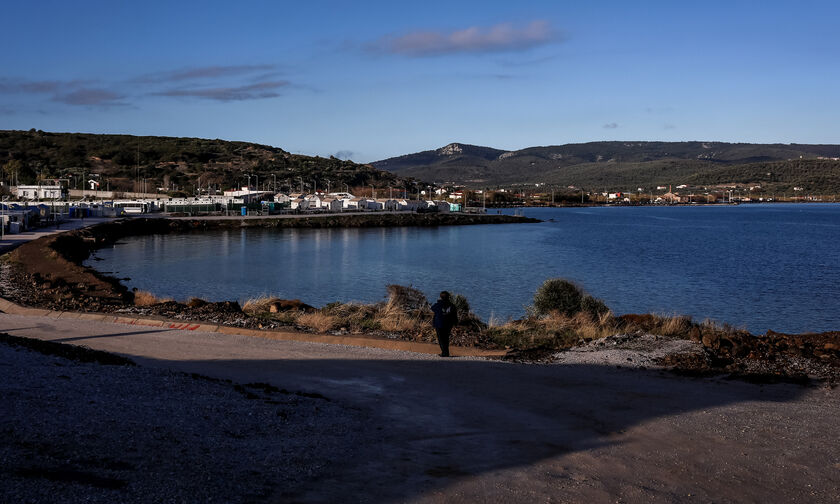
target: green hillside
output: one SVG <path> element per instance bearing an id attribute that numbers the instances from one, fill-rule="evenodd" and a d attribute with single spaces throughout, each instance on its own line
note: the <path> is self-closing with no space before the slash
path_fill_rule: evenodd
<path id="1" fill-rule="evenodd" d="M 840 192 L 840 161 L 830 159 L 840 157 L 840 145 L 768 144 L 751 144 L 712 142 L 592 142 L 580 144 L 529 148 L 510 152 L 462 144 L 451 144 L 441 149 L 402 156 L 372 163 L 376 167 L 402 175 L 435 182 L 448 182 L 475 187 L 544 183 L 560 186 L 572 186 L 595 190 L 611 189 L 628 190 L 659 185 L 693 184 L 697 185 L 764 184 L 771 190 L 790 190 L 795 186 L 808 191 Z"/>
<path id="2" fill-rule="evenodd" d="M 37 178 L 67 178 L 72 186 L 81 187 L 81 177 L 89 178 L 90 173 L 100 180 L 101 188 L 122 191 L 141 190 L 144 186 L 153 193 L 157 187 L 181 191 L 192 194 L 196 185 L 225 189 L 247 185 L 248 175 L 252 186 L 258 183 L 261 188 L 271 188 L 276 182 L 278 189 L 288 190 L 289 184 L 300 191 L 301 179 L 307 190 L 326 188 L 328 179 L 333 190 L 358 187 L 404 187 L 408 182 L 399 176 L 364 165 L 333 158 L 314 157 L 291 154 L 279 148 L 251 143 L 208 139 L 67 133 L 53 133 L 31 130 L 27 131 L 0 131 L 0 164 L 3 168 L 2 178 L 4 182 L 34 183 Z"/>

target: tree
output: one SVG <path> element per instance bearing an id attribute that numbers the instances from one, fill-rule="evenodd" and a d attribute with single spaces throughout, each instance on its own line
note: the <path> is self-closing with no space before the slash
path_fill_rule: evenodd
<path id="1" fill-rule="evenodd" d="M 3 171 L 10 185 L 14 185 L 18 175 L 20 171 L 23 166 L 22 162 L 18 159 L 12 159 L 3 165 Z"/>

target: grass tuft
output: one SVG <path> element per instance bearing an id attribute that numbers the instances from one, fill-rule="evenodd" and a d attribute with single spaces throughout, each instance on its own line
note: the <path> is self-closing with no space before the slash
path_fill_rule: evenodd
<path id="1" fill-rule="evenodd" d="M 321 332 L 326 332 L 337 327 L 338 321 L 337 317 L 327 314 L 322 311 L 317 311 L 310 313 L 301 313 L 297 318 L 297 323 L 302 326 L 311 328 Z"/>
<path id="2" fill-rule="evenodd" d="M 163 303 L 172 301 L 172 298 L 159 298 L 150 292 L 138 290 L 134 292 L 134 306 L 150 306 Z"/>

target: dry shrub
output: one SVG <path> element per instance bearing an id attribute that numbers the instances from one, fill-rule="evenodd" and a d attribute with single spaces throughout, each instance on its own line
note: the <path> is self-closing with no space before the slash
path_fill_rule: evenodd
<path id="1" fill-rule="evenodd" d="M 263 296 L 255 298 L 250 298 L 244 304 L 241 310 L 252 315 L 272 313 L 274 317 L 283 317 L 280 315 L 275 315 L 275 313 L 279 314 L 284 312 L 295 311 L 302 311 L 311 312 L 316 310 L 313 307 L 296 299 L 291 300 L 268 296 Z"/>
<path id="2" fill-rule="evenodd" d="M 246 300 L 242 308 L 242 311 L 250 314 L 263 313 L 268 313 L 272 303 L 279 301 L 279 298 L 273 297 L 263 296 Z"/>
<path id="3" fill-rule="evenodd" d="M 597 315 L 587 312 L 579 312 L 571 316 L 565 314 L 557 311 L 553 311 L 547 316 L 537 320 L 538 326 L 544 331 L 551 332 L 556 334 L 573 333 L 580 339 L 585 340 L 590 340 L 602 338 L 615 333 L 617 330 L 612 314 L 608 311 Z"/>
<path id="4" fill-rule="evenodd" d="M 196 298 L 194 297 L 189 299 L 186 303 L 188 307 L 195 308 L 199 308 L 204 306 L 208 304 L 208 302 L 207 301 L 200 298 Z"/>
<path id="5" fill-rule="evenodd" d="M 172 298 L 159 298 L 150 292 L 138 290 L 134 292 L 134 306 L 150 306 L 158 304 L 172 301 Z"/>
<path id="6" fill-rule="evenodd" d="M 420 317 L 415 313 L 408 312 L 390 303 L 388 303 L 375 314 L 374 319 L 382 330 L 393 332 L 398 332 L 411 331 L 420 327 L 423 323 Z"/>
<path id="7" fill-rule="evenodd" d="M 424 294 L 420 291 L 410 286 L 409 287 L 392 284 L 387 286 L 388 297 L 387 306 L 400 309 L 404 311 L 411 311 L 428 309 L 429 304 Z"/>
<path id="8" fill-rule="evenodd" d="M 652 332 L 664 336 L 686 336 L 693 326 L 693 324 L 690 317 L 681 315 L 672 315 L 670 316 L 656 316 L 658 320 L 658 324 Z"/>
<path id="9" fill-rule="evenodd" d="M 322 313 L 335 317 L 337 326 L 345 327 L 353 331 L 358 332 L 369 330 L 379 329 L 379 324 L 375 320 L 376 314 L 379 309 L 377 305 L 372 305 L 357 303 L 336 303 L 329 304 L 322 309 Z"/>
<path id="10" fill-rule="evenodd" d="M 407 315 L 401 314 L 397 314 L 392 316 L 379 317 L 375 319 L 379 324 L 379 327 L 383 330 L 391 332 L 402 332 L 414 330 L 421 326 L 422 322 L 417 318 Z"/>
<path id="11" fill-rule="evenodd" d="M 302 313 L 297 316 L 297 324 L 314 329 L 320 332 L 326 332 L 336 327 L 338 321 L 337 317 L 325 313 L 320 311 L 309 313 Z"/>

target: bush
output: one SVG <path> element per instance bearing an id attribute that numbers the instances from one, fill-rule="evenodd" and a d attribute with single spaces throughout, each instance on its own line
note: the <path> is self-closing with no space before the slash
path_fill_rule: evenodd
<path id="1" fill-rule="evenodd" d="M 420 291 L 410 286 L 404 286 L 392 284 L 387 286 L 388 298 L 388 306 L 406 311 L 421 310 L 427 309 L 429 304 L 424 294 Z"/>
<path id="2" fill-rule="evenodd" d="M 534 295 L 533 314 L 540 317 L 556 312 L 562 315 L 573 316 L 581 312 L 591 315 L 593 319 L 599 319 L 607 315 L 611 311 L 602 300 L 589 295 L 578 285 L 570 281 L 560 278 L 546 280 L 540 287 Z"/>
<path id="3" fill-rule="evenodd" d="M 451 300 L 452 304 L 456 307 L 457 311 L 458 319 L 463 320 L 470 318 L 470 306 L 468 301 L 464 295 L 458 294 L 453 295 Z"/>
<path id="4" fill-rule="evenodd" d="M 150 306 L 167 302 L 172 301 L 172 298 L 159 298 L 150 292 L 138 290 L 134 292 L 133 302 L 135 306 Z"/>
<path id="5" fill-rule="evenodd" d="M 585 294 L 581 302 L 581 310 L 590 314 L 596 318 L 600 318 L 610 312 L 610 310 L 602 300 Z"/>
<path id="6" fill-rule="evenodd" d="M 565 315 L 572 315 L 582 310 L 581 306 L 584 294 L 581 288 L 575 284 L 567 280 L 559 278 L 547 279 L 538 289 L 534 296 L 534 311 L 537 316 L 543 316 L 555 311 Z"/>

